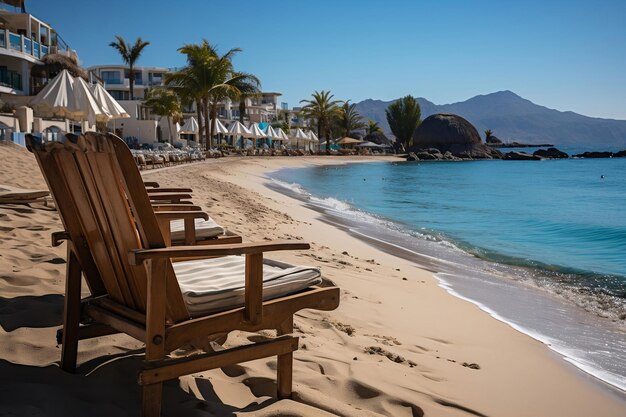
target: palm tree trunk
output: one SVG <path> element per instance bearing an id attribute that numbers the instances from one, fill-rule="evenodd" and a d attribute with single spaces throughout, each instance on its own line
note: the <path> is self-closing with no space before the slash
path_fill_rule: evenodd
<path id="1" fill-rule="evenodd" d="M 167 118 L 170 134 L 170 142 L 168 143 L 173 144 L 174 142 L 174 135 L 172 130 L 172 126 L 171 119 L 168 115 Z"/>
<path id="2" fill-rule="evenodd" d="M 196 108 L 198 123 L 198 144 L 202 145 L 202 138 L 203 126 L 201 108 L 202 110 L 202 103 L 201 99 L 197 99 L 199 100 L 196 100 Z"/>
<path id="3" fill-rule="evenodd" d="M 209 108 L 208 98 L 203 105 L 203 110 L 205 117 L 205 132 L 206 138 L 205 149 L 209 151 L 212 146 L 212 141 L 210 129 L 209 116 L 209 111 L 208 106 Z"/>
<path id="4" fill-rule="evenodd" d="M 239 107 L 239 119 L 240 123 L 244 124 L 244 118 L 246 110 L 246 105 L 244 96 L 240 98 Z"/>
<path id="5" fill-rule="evenodd" d="M 217 102 L 215 102 L 211 104 L 210 113 L 210 119 L 211 121 L 209 130 L 212 138 L 214 134 L 216 128 L 217 108 Z"/>

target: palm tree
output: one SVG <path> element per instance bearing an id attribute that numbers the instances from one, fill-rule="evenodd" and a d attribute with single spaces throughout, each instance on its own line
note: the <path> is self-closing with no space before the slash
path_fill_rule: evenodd
<path id="1" fill-rule="evenodd" d="M 303 115 L 308 118 L 316 121 L 318 129 L 318 137 L 322 138 L 324 134 L 326 138 L 326 150 L 329 151 L 330 134 L 331 124 L 333 120 L 338 114 L 340 101 L 336 100 L 332 100 L 334 96 L 331 92 L 322 90 L 321 92 L 315 91 L 312 95 L 312 100 L 301 100 L 300 103 L 306 103 L 302 108 Z"/>
<path id="2" fill-rule="evenodd" d="M 485 135 L 485 141 L 488 142 L 489 142 L 492 137 L 493 137 L 493 133 L 491 129 L 487 129 L 484 131 Z"/>
<path id="3" fill-rule="evenodd" d="M 421 111 L 419 104 L 413 96 L 407 95 L 388 106 L 385 112 L 388 123 L 392 132 L 396 137 L 396 148 L 400 148 L 404 151 L 408 149 L 414 132 L 417 127 L 420 123 Z"/>
<path id="4" fill-rule="evenodd" d="M 339 128 L 342 132 L 342 136 L 350 136 L 351 132 L 365 128 L 362 116 L 357 112 L 356 108 L 356 104 L 350 104 L 348 99 L 341 107 L 338 113 L 337 122 Z"/>
<path id="5" fill-rule="evenodd" d="M 147 89 L 145 96 L 144 105 L 149 108 L 151 112 L 161 117 L 167 117 L 168 125 L 170 133 L 170 143 L 173 143 L 174 134 L 171 121 L 172 118 L 179 118 L 182 116 L 179 98 L 173 90 L 163 88 Z"/>
<path id="6" fill-rule="evenodd" d="M 382 132 L 382 128 L 379 125 L 379 123 L 369 119 L 366 127 L 367 135 L 368 136 L 378 132 Z"/>
<path id="7" fill-rule="evenodd" d="M 246 110 L 246 106 L 245 101 L 246 97 L 257 96 L 260 92 L 260 80 L 255 76 L 248 73 L 233 71 L 231 70 L 230 79 L 224 81 L 224 85 L 216 87 L 211 94 L 211 103 L 210 114 L 212 122 L 210 131 L 212 135 L 215 131 L 217 112 L 217 107 L 219 103 L 227 98 L 234 100 L 239 100 L 239 120 L 242 124 Z"/>
<path id="8" fill-rule="evenodd" d="M 215 121 L 208 124 L 210 107 L 214 121 L 216 116 L 218 103 L 227 97 L 234 97 L 242 91 L 237 86 L 247 81 L 259 85 L 257 78 L 248 74 L 235 72 L 232 63 L 232 58 L 236 53 L 242 51 L 238 48 L 234 48 L 222 55 L 218 55 L 217 48 L 204 39 L 201 44 L 186 44 L 178 50 L 187 56 L 187 66 L 180 70 L 169 75 L 165 80 L 176 89 L 180 89 L 192 92 L 195 99 L 197 108 L 201 109 L 205 122 L 206 148 L 212 147 L 212 137 L 215 130 Z"/>
<path id="9" fill-rule="evenodd" d="M 151 43 L 147 41 L 143 41 L 139 36 L 133 45 L 126 43 L 122 37 L 115 35 L 117 41 L 109 43 L 109 45 L 118 51 L 121 56 L 124 63 L 129 66 L 129 99 L 132 100 L 134 96 L 134 83 L 135 79 L 134 66 L 141 54 L 144 48 Z"/>

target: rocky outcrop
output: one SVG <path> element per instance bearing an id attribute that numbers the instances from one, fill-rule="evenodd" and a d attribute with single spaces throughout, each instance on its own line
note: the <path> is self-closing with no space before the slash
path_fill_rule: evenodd
<path id="1" fill-rule="evenodd" d="M 544 159 L 540 156 L 531 154 L 524 152 L 519 152 L 515 151 L 511 152 L 505 153 L 503 159 L 508 160 L 540 160 Z"/>
<path id="2" fill-rule="evenodd" d="M 504 142 L 497 137 L 493 135 L 487 138 L 486 139 L 486 143 L 490 145 L 498 145 L 503 143 Z"/>
<path id="3" fill-rule="evenodd" d="M 557 149 L 553 147 L 551 147 L 546 150 L 540 149 L 534 152 L 533 155 L 538 156 L 544 158 L 555 159 L 559 159 L 568 158 L 569 156 L 568 154 Z"/>
<path id="4" fill-rule="evenodd" d="M 444 156 L 447 152 L 453 157 L 465 159 L 499 159 L 503 157 L 501 152 L 483 144 L 475 127 L 465 119 L 457 115 L 441 113 L 433 115 L 425 119 L 414 132 L 413 139 L 413 144 L 410 150 L 420 159 L 420 153 L 425 152 L 434 155 L 428 150 L 436 149 L 442 160 L 448 160 Z M 424 159 L 432 159 L 431 156 L 422 155 Z"/>
<path id="5" fill-rule="evenodd" d="M 446 152 L 442 154 L 438 149 L 432 148 L 431 149 L 420 151 L 416 153 L 412 152 L 407 156 L 407 161 L 460 161 L 463 159 L 453 155 L 451 152 Z"/>
<path id="6" fill-rule="evenodd" d="M 613 157 L 626 157 L 626 150 L 623 150 L 619 151 L 613 154 Z"/>
<path id="7" fill-rule="evenodd" d="M 522 143 L 516 142 L 514 141 L 510 143 L 488 143 L 489 146 L 491 146 L 499 148 L 524 148 L 529 147 L 533 148 L 542 147 L 552 147 L 555 145 L 551 144 L 540 144 Z"/>
<path id="8" fill-rule="evenodd" d="M 585 152 L 581 154 L 572 155 L 574 156 L 572 157 L 579 158 L 610 158 L 614 156 L 615 155 L 611 152 L 605 151 L 593 151 L 589 152 Z"/>

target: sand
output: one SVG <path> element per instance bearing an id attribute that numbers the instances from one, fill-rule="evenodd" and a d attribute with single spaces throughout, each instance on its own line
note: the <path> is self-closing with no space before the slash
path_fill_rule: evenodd
<path id="1" fill-rule="evenodd" d="M 385 253 L 322 221 L 320 213 L 266 187 L 265 173 L 283 167 L 347 162 L 350 158 L 282 158 L 228 158 L 145 172 L 145 180 L 159 181 L 164 186 L 188 186 L 194 188 L 194 201 L 225 227 L 242 234 L 247 242 L 274 239 L 301 239 L 311 243 L 312 250 L 289 253 L 275 253 L 272 257 L 296 263 L 321 266 L 324 277 L 342 288 L 341 306 L 333 312 L 302 311 L 295 317 L 296 333 L 301 339 L 300 350 L 295 353 L 293 401 L 274 400 L 276 360 L 266 359 L 184 377 L 165 384 L 164 415 L 215 416 L 466 416 L 617 416 L 626 414 L 626 395 L 610 389 L 575 368 L 540 343 L 489 316 L 470 303 L 449 295 L 430 272 L 391 254 Z M 143 345 L 122 334 L 80 342 L 78 374 L 67 374 L 58 368 L 60 352 L 54 336 L 61 323 L 66 247 L 51 248 L 50 233 L 62 229 L 56 212 L 42 205 L 30 207 L 0 205 L 0 415 L 108 416 L 139 415 L 140 391 L 135 382 Z M 34 189 L 46 187 L 33 158 L 23 147 L 0 145 L 0 183 Z M 227 345 L 258 338 L 258 334 L 237 333 L 228 338 Z"/>

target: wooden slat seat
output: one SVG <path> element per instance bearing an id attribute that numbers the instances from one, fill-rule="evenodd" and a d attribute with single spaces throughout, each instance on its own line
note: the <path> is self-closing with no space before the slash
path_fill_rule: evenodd
<path id="1" fill-rule="evenodd" d="M 264 282 L 264 252 L 308 249 L 309 245 L 299 241 L 287 241 L 185 246 L 170 246 L 159 225 L 176 213 L 190 222 L 207 215 L 190 211 L 155 211 L 131 153 L 123 141 L 112 135 L 87 133 L 79 137 L 68 135 L 64 142 L 42 142 L 32 136 L 27 136 L 28 147 L 34 154 L 49 186 L 66 231 L 53 236 L 53 243 L 69 240 L 63 335 L 62 368 L 71 371 L 75 369 L 78 340 L 122 331 L 146 344 L 145 365 L 138 380 L 143 387 L 143 415 L 157 417 L 160 413 L 163 381 L 199 371 L 274 355 L 278 357 L 278 398 L 291 396 L 292 352 L 297 349 L 298 339 L 287 335 L 265 343 L 256 343 L 205 355 L 194 355 L 180 359 L 169 359 L 168 354 L 184 344 L 209 336 L 238 330 L 251 331 L 275 328 L 280 336 L 293 331 L 293 314 L 304 307 L 331 311 L 339 305 L 339 289 L 335 287 L 318 288 L 311 280 L 291 293 L 273 294 Z M 224 257 L 236 256 L 239 261 L 238 302 L 213 312 L 208 309 L 204 312 L 190 311 L 177 277 L 174 260 Z M 81 274 L 85 275 L 92 297 L 80 299 Z M 80 325 L 80 305 L 89 325 Z M 207 279 L 213 272 L 209 261 L 205 266 Z"/>

